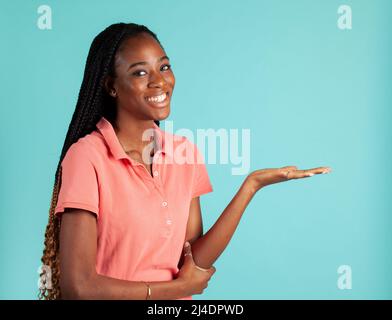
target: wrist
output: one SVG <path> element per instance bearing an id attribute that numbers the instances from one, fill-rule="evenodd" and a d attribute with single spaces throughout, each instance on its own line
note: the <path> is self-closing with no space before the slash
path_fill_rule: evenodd
<path id="1" fill-rule="evenodd" d="M 189 295 L 187 288 L 186 283 L 182 278 L 175 278 L 177 279 L 173 280 L 179 293 L 180 298 L 185 297 Z"/>
<path id="2" fill-rule="evenodd" d="M 249 196 L 253 197 L 253 195 L 262 187 L 257 187 L 255 182 L 248 176 L 245 180 L 242 186 L 241 187 Z"/>

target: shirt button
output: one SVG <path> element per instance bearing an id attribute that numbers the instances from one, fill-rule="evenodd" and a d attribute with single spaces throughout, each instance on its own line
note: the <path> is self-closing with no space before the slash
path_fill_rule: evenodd
<path id="1" fill-rule="evenodd" d="M 155 170 L 153 173 L 153 174 L 155 177 L 159 175 L 159 172 Z"/>
<path id="2" fill-rule="evenodd" d="M 171 225 L 172 224 L 172 220 L 171 219 L 167 219 L 166 222 L 167 225 Z"/>
<path id="3" fill-rule="evenodd" d="M 165 207 L 169 204 L 165 201 L 163 201 L 162 204 L 163 207 Z"/>

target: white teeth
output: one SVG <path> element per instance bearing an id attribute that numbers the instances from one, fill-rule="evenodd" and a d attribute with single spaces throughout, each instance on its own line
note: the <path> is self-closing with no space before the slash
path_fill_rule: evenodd
<path id="1" fill-rule="evenodd" d="M 158 96 L 151 97 L 147 97 L 147 100 L 150 102 L 161 102 L 165 100 L 166 98 L 166 93 L 163 94 Z"/>

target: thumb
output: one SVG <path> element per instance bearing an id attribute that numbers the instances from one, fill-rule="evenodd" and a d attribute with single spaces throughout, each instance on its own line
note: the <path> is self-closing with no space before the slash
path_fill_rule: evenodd
<path id="1" fill-rule="evenodd" d="M 204 270 L 206 271 L 209 273 L 210 279 L 215 272 L 216 272 L 216 268 L 213 266 L 209 267 L 211 268 Z"/>
<path id="2" fill-rule="evenodd" d="M 185 260 L 189 260 L 193 261 L 192 253 L 191 249 L 191 245 L 187 240 L 184 245 L 184 258 Z"/>

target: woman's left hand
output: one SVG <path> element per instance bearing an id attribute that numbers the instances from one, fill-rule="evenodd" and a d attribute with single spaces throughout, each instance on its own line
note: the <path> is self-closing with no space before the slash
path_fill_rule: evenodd
<path id="1" fill-rule="evenodd" d="M 303 170 L 298 170 L 296 166 L 285 166 L 287 167 L 265 169 L 257 170 L 249 174 L 244 182 L 251 187 L 254 192 L 256 192 L 263 187 L 272 184 L 287 181 L 292 179 L 296 179 L 307 178 L 312 176 L 316 174 L 322 174 L 331 172 L 331 169 L 328 167 L 321 167 Z"/>

